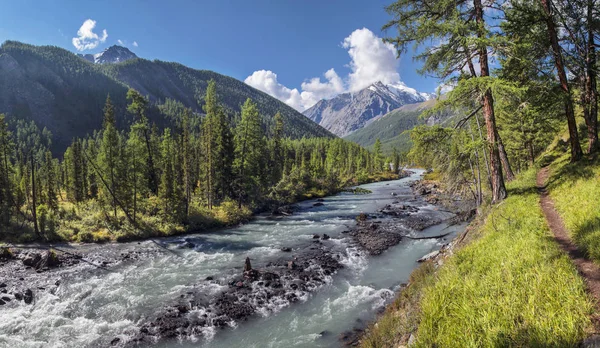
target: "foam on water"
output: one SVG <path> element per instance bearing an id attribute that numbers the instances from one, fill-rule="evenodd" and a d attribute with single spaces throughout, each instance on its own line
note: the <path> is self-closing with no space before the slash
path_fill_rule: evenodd
<path id="1" fill-rule="evenodd" d="M 220 231 L 161 240 L 160 243 L 175 252 L 162 250 L 141 261 L 123 261 L 106 271 L 83 265 L 75 272 L 60 273 L 61 283 L 54 293 L 36 290 L 34 303 L 28 306 L 13 300 L 0 309 L 0 347 L 105 347 L 115 336 L 125 341 L 145 319 L 188 291 L 198 291 L 213 296 L 225 290 L 232 273 L 240 270 L 247 255 L 258 266 L 282 255 L 281 247 L 296 248 L 311 239 L 314 234 L 329 234 L 332 238 L 322 243 L 330 243 L 344 268 L 335 275 L 323 275 L 324 283 L 307 284 L 307 291 L 293 290 L 299 303 L 293 306 L 285 297 L 274 297 L 262 303 L 252 303 L 258 310 L 259 317 L 244 323 L 228 323 L 231 329 L 218 331 L 211 327 L 204 327 L 197 335 L 186 341 L 159 342 L 159 347 L 195 347 L 206 344 L 211 347 L 336 347 L 338 333 L 352 328 L 356 320 L 373 318 L 374 311 L 389 301 L 393 293 L 390 289 L 405 281 L 416 264 L 415 260 L 440 245 L 434 241 L 407 241 L 375 258 L 370 258 L 355 246 L 341 232 L 356 222 L 353 217 L 362 212 L 371 214 L 410 191 L 404 185 L 411 180 L 406 179 L 387 183 L 376 183 L 362 186 L 374 192 L 366 195 L 341 194 L 324 199 L 324 206 L 314 207 L 310 201 L 299 203 L 300 210 L 292 216 L 270 220 L 262 216 L 246 225 Z M 188 315 L 212 317 L 213 313 L 201 308 L 190 311 Z M 176 249 L 176 245 L 189 240 L 195 244 L 195 249 Z M 122 247 L 131 249 L 151 247 L 151 241 Z M 288 287 L 294 279 L 286 279 L 283 285 Z M 52 284 L 57 280 L 51 276 L 47 283 Z M 208 276 L 214 277 L 215 281 L 203 281 Z M 398 196 L 390 196 L 389 191 L 397 192 Z M 315 264 L 312 269 L 319 272 L 319 266 Z"/>

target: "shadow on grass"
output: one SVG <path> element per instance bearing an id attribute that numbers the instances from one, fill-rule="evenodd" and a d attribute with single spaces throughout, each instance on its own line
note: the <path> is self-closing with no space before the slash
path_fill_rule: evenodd
<path id="1" fill-rule="evenodd" d="M 581 179 L 588 180 L 594 177 L 595 174 L 593 170 L 595 166 L 599 165 L 600 161 L 594 159 L 590 160 L 590 159 L 585 158 L 575 163 L 568 163 L 563 166 L 558 168 L 555 172 L 553 172 L 547 183 L 547 186 L 551 187 L 559 184 L 566 181 L 573 181 Z"/>

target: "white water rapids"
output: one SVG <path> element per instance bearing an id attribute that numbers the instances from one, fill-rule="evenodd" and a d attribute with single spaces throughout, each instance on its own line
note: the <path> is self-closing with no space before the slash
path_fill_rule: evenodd
<path id="1" fill-rule="evenodd" d="M 285 256 L 282 247 L 293 247 L 311 240 L 314 234 L 328 234 L 344 256 L 341 261 L 344 267 L 330 278 L 325 285 L 292 304 L 283 301 L 271 305 L 246 321 L 231 324 L 225 329 L 204 329 L 203 336 L 190 340 L 165 340 L 158 343 L 158 347 L 339 347 L 338 335 L 375 318 L 377 312 L 392 300 L 400 285 L 408 280 L 409 274 L 417 266 L 416 259 L 438 248 L 465 227 L 441 224 L 417 233 L 436 235 L 442 230 L 454 233 L 445 240 L 413 240 L 405 239 L 379 256 L 369 256 L 353 244 L 346 231 L 356 224 L 355 217 L 363 212 L 371 215 L 394 200 L 420 206 L 424 214 L 450 216 L 414 197 L 407 184 L 419 178 L 421 171 L 411 177 L 394 181 L 361 185 L 373 193 L 362 195 L 343 193 L 325 198 L 323 206 L 313 207 L 314 201 L 302 202 L 292 216 L 273 219 L 261 216 L 242 226 L 206 233 L 156 240 L 172 252 L 159 248 L 151 241 L 124 244 L 71 246 L 74 250 L 87 248 L 98 254 L 115 255 L 132 250 L 156 249 L 160 250 L 136 261 L 120 262 L 104 270 L 86 264 L 68 269 L 31 275 L 47 283 L 50 289 L 59 279 L 60 283 L 56 291 L 36 291 L 35 301 L 30 306 L 15 300 L 0 307 L 0 347 L 107 347 L 116 336 L 126 341 L 151 314 L 155 313 L 165 304 L 192 290 L 200 290 L 209 295 L 223 291 L 232 275 L 241 272 L 245 257 L 250 257 L 254 267 L 261 267 L 274 258 Z M 197 246 L 193 249 L 176 249 L 176 244 L 188 237 Z M 214 277 L 221 285 L 202 281 L 208 276 Z"/>

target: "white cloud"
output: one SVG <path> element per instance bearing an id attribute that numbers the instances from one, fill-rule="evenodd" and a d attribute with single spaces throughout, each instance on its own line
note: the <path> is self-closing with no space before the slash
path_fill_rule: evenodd
<path id="1" fill-rule="evenodd" d="M 119 39 L 117 41 L 119 45 L 124 46 L 125 45 L 123 41 Z"/>
<path id="2" fill-rule="evenodd" d="M 342 80 L 337 74 L 334 69 L 330 69 L 324 74 L 326 81 L 322 82 L 320 78 L 316 77 L 302 83 L 302 92 L 295 88 L 291 89 L 278 82 L 277 78 L 277 74 L 269 70 L 262 70 L 256 71 L 245 79 L 245 83 L 266 93 L 282 101 L 296 109 L 302 111 L 312 106 L 322 99 L 331 98 L 345 91 L 344 84 Z"/>
<path id="3" fill-rule="evenodd" d="M 302 83 L 301 87 L 303 91 L 302 94 L 306 99 L 312 99 L 309 103 L 309 107 L 313 105 L 320 100 L 331 98 L 345 91 L 344 82 L 338 75 L 333 68 L 327 71 L 324 75 L 326 82 L 322 82 L 320 78 L 316 77 Z"/>
<path id="4" fill-rule="evenodd" d="M 254 87 L 277 98 L 300 111 L 304 110 L 316 104 L 319 100 L 331 98 L 341 93 L 361 90 L 378 81 L 388 84 L 396 84 L 401 83 L 398 71 L 399 61 L 396 57 L 396 52 L 393 46 L 384 42 L 366 27 L 356 30 L 343 40 L 341 46 L 348 51 L 351 60 L 347 65 L 350 69 L 350 73 L 344 78 L 340 77 L 333 68 L 324 73 L 325 82 L 319 76 L 308 79 L 301 83 L 301 93 L 297 88 L 291 89 L 277 82 L 277 74 L 269 70 L 256 71 L 250 76 L 245 79 L 245 83 Z"/>
<path id="5" fill-rule="evenodd" d="M 397 70 L 399 65 L 399 61 L 396 56 L 396 52 L 393 45 L 385 43 L 367 28 L 356 30 L 341 43 L 343 48 L 348 49 L 348 53 L 352 59 L 349 65 L 352 71 L 348 77 L 349 90 L 353 92 L 363 89 L 375 82 L 380 81 L 387 84 L 400 82 L 400 76 Z"/>
<path id="6" fill-rule="evenodd" d="M 456 87 L 454 82 L 447 82 L 440 84 L 436 89 L 436 93 L 440 94 L 438 95 L 443 95 L 451 91 Z"/>
<path id="7" fill-rule="evenodd" d="M 138 47 L 138 43 L 135 41 L 134 40 L 133 45 L 134 47 Z"/>
<path id="8" fill-rule="evenodd" d="M 104 43 L 108 36 L 106 29 L 102 30 L 102 37 L 92 31 L 96 25 L 96 21 L 91 19 L 87 19 L 82 25 L 77 32 L 77 37 L 72 38 L 72 43 L 78 51 L 82 51 L 96 48 L 100 43 Z"/>
<path id="9" fill-rule="evenodd" d="M 302 98 L 298 89 L 290 89 L 284 86 L 277 81 L 277 74 L 269 70 L 260 70 L 254 72 L 252 75 L 247 77 L 244 82 L 249 85 L 262 91 L 282 101 L 298 110 L 304 110 L 305 107 L 302 101 Z"/>

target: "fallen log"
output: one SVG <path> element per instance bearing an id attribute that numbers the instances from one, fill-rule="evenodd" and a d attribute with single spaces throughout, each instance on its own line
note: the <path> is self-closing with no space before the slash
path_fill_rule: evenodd
<path id="1" fill-rule="evenodd" d="M 444 234 L 433 236 L 424 236 L 418 237 L 404 236 L 404 237 L 415 240 L 431 239 L 435 239 L 442 238 L 452 233 L 453 232 L 449 232 Z"/>

